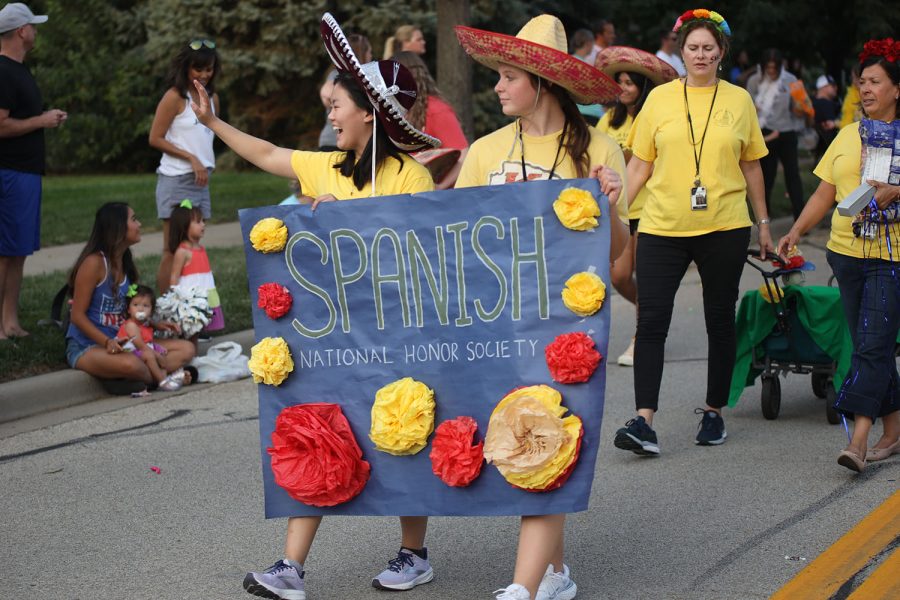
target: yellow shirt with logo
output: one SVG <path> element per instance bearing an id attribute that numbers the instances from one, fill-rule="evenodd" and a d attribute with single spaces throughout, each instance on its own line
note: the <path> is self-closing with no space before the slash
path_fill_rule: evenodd
<path id="1" fill-rule="evenodd" d="M 300 183 L 302 193 L 313 198 L 325 194 L 332 194 L 339 200 L 371 197 L 371 175 L 367 173 L 366 182 L 362 190 L 357 189 L 351 178 L 343 176 L 334 166 L 343 159 L 345 152 L 319 152 L 298 150 L 293 152 L 291 158 L 291 166 Z M 409 156 L 402 154 L 402 171 L 400 161 L 388 156 L 376 172 L 376 191 L 378 196 L 383 196 L 431 191 L 434 189 L 434 183 L 428 170 Z"/>
<path id="2" fill-rule="evenodd" d="M 861 159 L 862 143 L 859 133 L 859 122 L 853 122 L 841 129 L 814 170 L 814 174 L 824 181 L 836 187 L 836 204 L 840 202 L 861 184 Z M 826 247 L 836 253 L 857 258 L 876 258 L 897 261 L 900 254 L 900 227 L 896 223 L 889 226 L 890 236 L 890 252 L 884 236 L 884 227 L 879 224 L 877 236 L 874 240 L 858 238 L 853 235 L 852 226 L 853 218 L 842 216 L 835 209 L 832 214 L 830 238 Z"/>
<path id="3" fill-rule="evenodd" d="M 522 172 L 522 146 L 517 139 L 517 128 L 515 122 L 477 140 L 470 146 L 456 183 L 456 188 L 503 184 L 523 181 Z M 533 136 L 523 133 L 525 172 L 528 180 L 547 180 L 552 169 L 554 179 L 572 179 L 578 177 L 574 163 L 563 148 L 557 153 L 561 131 L 545 136 Z M 610 167 L 622 177 L 624 183 L 625 165 L 623 153 L 617 144 L 607 135 L 590 127 L 591 139 L 588 149 L 589 163 L 591 167 L 601 164 Z M 627 209 L 623 190 L 616 208 L 621 221 L 627 222 Z M 559 162 L 553 170 L 554 159 Z"/>
<path id="4" fill-rule="evenodd" d="M 626 114 L 626 118 L 622 125 L 617 128 L 610 127 L 610 120 L 613 111 L 607 111 L 597 124 L 596 128 L 610 136 L 624 151 L 630 152 L 631 150 L 627 143 L 629 135 L 634 119 L 631 114 Z M 639 219 L 648 193 L 645 185 L 638 193 L 628 208 L 628 217 L 630 220 Z"/>
<path id="5" fill-rule="evenodd" d="M 754 105 L 746 90 L 723 81 L 719 81 L 714 106 L 709 114 L 716 87 L 687 87 L 687 100 L 693 125 L 696 153 L 700 155 L 700 179 L 707 192 L 707 209 L 691 210 L 691 193 L 695 178 L 695 159 L 685 107 L 684 92 L 685 87 L 680 79 L 653 88 L 629 133 L 628 145 L 635 156 L 653 164 L 653 171 L 646 184 L 648 194 L 640 219 L 638 232 L 675 237 L 694 236 L 751 226 L 746 199 L 746 182 L 740 167 L 740 161 L 754 161 L 766 155 L 767 149 L 760 130 Z M 709 124 L 701 155 L 700 144 L 708 119 Z"/>

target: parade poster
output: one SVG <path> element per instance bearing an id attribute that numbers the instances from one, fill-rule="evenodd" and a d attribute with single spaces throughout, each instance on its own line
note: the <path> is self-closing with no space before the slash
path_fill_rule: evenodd
<path id="1" fill-rule="evenodd" d="M 595 179 L 535 182 L 323 203 L 313 212 L 309 206 L 273 206 L 240 210 L 256 341 L 250 361 L 258 389 L 260 437 L 266 516 L 347 515 L 524 515 L 574 512 L 587 509 L 598 449 L 604 402 L 606 354 L 611 311 L 604 287 L 609 284 L 609 218 L 607 201 Z M 585 197 L 597 210 L 583 209 Z"/>

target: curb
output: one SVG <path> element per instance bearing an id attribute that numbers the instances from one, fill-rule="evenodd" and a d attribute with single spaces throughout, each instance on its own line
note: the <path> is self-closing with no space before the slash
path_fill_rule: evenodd
<path id="1" fill-rule="evenodd" d="M 104 399 L 108 399 L 115 408 L 133 403 L 131 396 L 111 396 L 94 377 L 76 369 L 66 369 L 11 382 L 0 384 L 0 423 L 5 423 Z M 213 342 L 202 346 L 208 346 L 225 341 L 233 341 L 240 344 L 245 354 L 249 355 L 251 346 L 255 343 L 254 330 L 251 329 L 213 338 Z"/>

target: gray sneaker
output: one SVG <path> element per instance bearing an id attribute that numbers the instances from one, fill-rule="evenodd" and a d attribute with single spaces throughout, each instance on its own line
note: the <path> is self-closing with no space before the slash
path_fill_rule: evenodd
<path id="1" fill-rule="evenodd" d="M 554 572 L 552 564 L 548 566 L 542 579 L 536 595 L 536 600 L 573 600 L 576 596 L 577 590 L 577 586 L 570 576 L 570 572 L 567 565 L 563 565 L 563 572 Z"/>
<path id="2" fill-rule="evenodd" d="M 374 588 L 389 590 L 409 590 L 421 584 L 427 583 L 433 580 L 434 574 L 429 561 L 402 547 L 398 552 L 397 557 L 389 561 L 389 567 L 373 579 L 372 584 Z"/>
<path id="3" fill-rule="evenodd" d="M 280 559 L 274 565 L 263 572 L 251 572 L 246 575 L 243 582 L 243 587 L 248 593 L 259 597 L 277 600 L 306 600 L 306 595 L 304 589 L 304 571 Z"/>

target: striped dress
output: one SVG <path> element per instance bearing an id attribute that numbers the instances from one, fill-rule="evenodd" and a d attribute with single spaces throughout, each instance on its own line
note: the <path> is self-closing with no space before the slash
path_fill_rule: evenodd
<path id="1" fill-rule="evenodd" d="M 206 327 L 204 331 L 216 331 L 224 328 L 224 318 L 219 296 L 217 292 L 207 253 L 203 246 L 192 247 L 185 243 L 180 246 L 191 252 L 191 259 L 182 269 L 178 286 L 195 287 L 208 290 L 208 303 L 213 312 L 210 322 Z"/>

